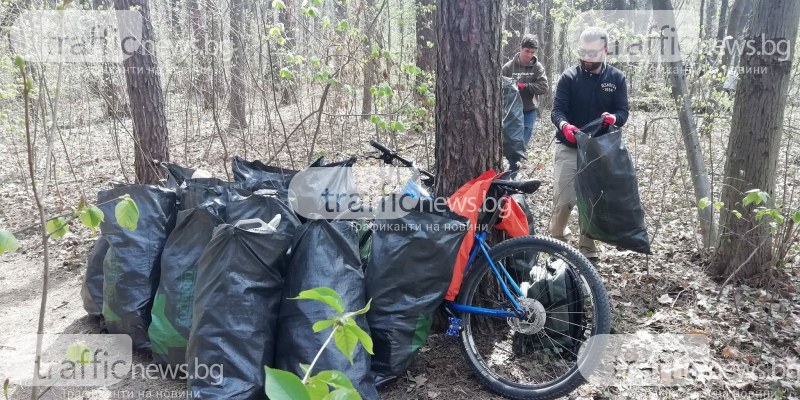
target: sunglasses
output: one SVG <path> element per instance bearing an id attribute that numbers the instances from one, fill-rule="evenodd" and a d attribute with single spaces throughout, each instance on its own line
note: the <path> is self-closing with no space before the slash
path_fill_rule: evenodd
<path id="1" fill-rule="evenodd" d="M 577 55 L 581 57 L 585 57 L 594 58 L 603 53 L 605 49 L 596 50 L 592 50 L 578 49 L 577 51 Z"/>

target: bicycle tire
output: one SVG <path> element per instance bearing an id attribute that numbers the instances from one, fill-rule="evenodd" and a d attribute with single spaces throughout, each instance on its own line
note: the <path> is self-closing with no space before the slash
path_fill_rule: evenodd
<path id="1" fill-rule="evenodd" d="M 564 375 L 549 384 L 526 385 L 513 382 L 492 371 L 477 349 L 476 342 L 471 325 L 472 315 L 466 313 L 461 315 L 462 319 L 461 341 L 463 354 L 478 377 L 489 389 L 506 397 L 519 400 L 528 399 L 548 400 L 565 396 L 587 381 L 580 372 L 593 368 L 600 362 L 605 345 L 604 336 L 599 336 L 600 340 L 591 341 L 591 346 L 603 346 L 598 348 L 590 347 L 582 361 L 579 357 L 575 365 Z M 495 261 L 522 249 L 533 252 L 557 254 L 577 270 L 590 290 L 590 295 L 593 306 L 592 316 L 594 320 L 589 336 L 609 334 L 611 316 L 607 293 L 600 277 L 590 262 L 575 249 L 560 241 L 548 237 L 538 236 L 524 236 L 503 241 L 489 251 L 489 256 Z M 481 257 L 469 270 L 457 300 L 459 304 L 471 305 L 481 281 L 487 273 L 491 273 L 486 257 Z"/>

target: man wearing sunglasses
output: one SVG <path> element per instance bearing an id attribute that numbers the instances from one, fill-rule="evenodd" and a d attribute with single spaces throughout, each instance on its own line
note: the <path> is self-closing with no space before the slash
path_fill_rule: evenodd
<path id="1" fill-rule="evenodd" d="M 501 74 L 506 77 L 514 79 L 517 83 L 523 105 L 524 125 L 524 146 L 527 150 L 538 115 L 539 97 L 549 92 L 549 86 L 544 67 L 535 55 L 538 48 L 539 41 L 535 35 L 527 34 L 522 38 L 520 51 L 502 67 Z M 513 156 L 509 160 L 511 170 L 516 171 L 519 167 L 520 160 Z"/>
<path id="2" fill-rule="evenodd" d="M 623 126 L 628 118 L 628 96 L 625 78 L 622 72 L 606 63 L 608 35 L 604 29 L 590 26 L 581 33 L 577 54 L 581 63 L 564 71 L 558 82 L 551 115 L 552 122 L 558 128 L 556 132 L 556 146 L 554 158 L 554 208 L 549 227 L 550 233 L 555 239 L 565 240 L 565 230 L 572 210 L 577 202 L 574 181 L 577 170 L 577 146 L 574 134 L 581 127 L 602 117 L 604 124 Z M 582 235 L 579 240 L 579 250 L 591 261 L 596 264 L 599 255 L 594 241 Z"/>

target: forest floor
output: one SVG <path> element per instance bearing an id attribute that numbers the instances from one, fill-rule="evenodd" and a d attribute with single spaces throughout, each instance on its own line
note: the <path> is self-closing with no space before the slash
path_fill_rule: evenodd
<path id="1" fill-rule="evenodd" d="M 677 122 L 660 113 L 637 111 L 624 133 L 636 167 L 654 254 L 648 257 L 602 245 L 603 254 L 599 271 L 611 297 L 613 323 L 618 334 L 697 334 L 707 336 L 714 379 L 694 379 L 686 385 L 657 387 L 607 383 L 584 385 L 569 397 L 576 399 L 617 399 L 800 398 L 800 256 L 796 255 L 768 290 L 744 286 L 723 288 L 707 275 L 708 257 L 699 250 L 696 207 Z M 52 215 L 73 209 L 82 193 L 90 200 L 113 179 L 123 180 L 133 175 L 130 122 L 117 126 L 118 135 L 110 134 L 116 125 L 91 115 L 62 128 L 63 144 L 56 141 L 56 186 L 51 184 L 46 204 Z M 500 398 L 485 390 L 466 364 L 457 340 L 434 333 L 405 376 L 380 392 L 384 399 L 492 399 Z M 70 235 L 51 244 L 50 287 L 44 331 L 51 333 L 100 333 L 100 322 L 85 315 L 79 294 L 89 249 L 95 237 L 74 223 Z M 17 253 L 0 257 L 0 288 L 1 344 L 14 337 L 35 332 L 41 292 L 42 248 L 33 229 L 17 234 L 22 246 Z M 34 202 L 21 172 L 26 168 L 20 135 L 4 135 L 0 142 L 0 226 L 15 232 L 36 223 Z M 173 128 L 171 151 L 173 161 L 188 167 L 203 167 L 224 178 L 223 149 L 207 122 L 194 122 L 183 130 Z M 540 120 L 522 176 L 543 180 L 542 190 L 529 197 L 541 232 L 547 225 L 552 193 L 552 144 L 550 124 Z M 368 150 L 367 140 L 375 136 L 372 124 L 331 120 L 330 132 L 323 131 L 315 152 L 336 159 L 352 154 L 363 156 Z M 78 390 L 73 398 L 92 399 L 167 397 L 186 389 L 182 381 L 127 379 L 112 387 Z M 778 196 L 792 196 L 799 187 L 800 148 L 795 138 L 781 156 Z M 714 174 L 715 196 L 719 191 L 728 125 L 718 121 L 713 133 L 703 139 L 707 162 Z M 237 154 L 266 161 L 273 150 L 264 132 L 253 128 L 239 142 L 227 142 L 227 156 Z M 433 141 L 411 131 L 386 142 L 418 160 L 430 159 Z M 304 159 L 305 139 L 292 142 L 295 167 Z M 45 393 L 44 399 L 70 398 L 73 389 L 54 388 Z M 11 383 L 9 398 L 26 398 L 27 390 Z M 185 122 L 182 113 L 169 114 L 181 116 L 169 122 L 176 126 Z M 286 151 L 280 151 L 279 162 L 288 165 Z M 645 122 L 651 122 L 648 137 L 643 140 Z M 62 148 L 68 149 L 69 163 Z M 574 218 L 572 232 L 578 231 Z M 137 361 L 147 362 L 141 354 Z"/>

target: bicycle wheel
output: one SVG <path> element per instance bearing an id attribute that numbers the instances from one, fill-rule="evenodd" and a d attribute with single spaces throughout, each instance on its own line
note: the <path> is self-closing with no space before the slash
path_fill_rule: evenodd
<path id="1" fill-rule="evenodd" d="M 591 336 L 607 334 L 610 328 L 610 312 L 608 298 L 600 277 L 586 258 L 566 244 L 548 237 L 526 236 L 504 241 L 490 250 L 489 254 L 495 265 L 502 263 L 516 282 L 522 282 L 523 291 L 528 290 L 525 297 L 517 299 L 529 316 L 526 320 L 515 318 L 502 319 L 466 313 L 462 314 L 462 349 L 466 358 L 480 379 L 492 390 L 513 399 L 553 399 L 566 395 L 586 381 L 581 372 L 591 371 L 600 360 L 605 344 L 605 335 L 588 340 Z M 501 288 L 484 256 L 469 269 L 457 303 L 499 310 L 513 310 L 513 306 Z M 533 278 L 543 276 L 532 271 L 556 271 L 561 271 L 560 279 L 564 282 L 569 278 L 576 284 L 570 286 L 542 283 Z M 576 300 L 566 303 L 548 303 L 542 294 L 533 293 L 537 290 L 547 292 L 546 288 L 559 287 L 567 298 Z"/>

